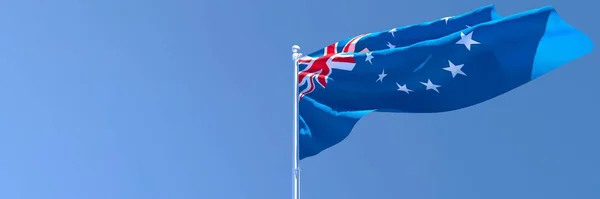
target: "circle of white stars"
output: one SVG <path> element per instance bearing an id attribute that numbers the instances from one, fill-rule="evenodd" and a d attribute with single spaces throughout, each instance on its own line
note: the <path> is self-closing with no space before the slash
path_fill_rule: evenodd
<path id="1" fill-rule="evenodd" d="M 467 51 L 471 51 L 473 45 L 477 45 L 481 43 L 473 39 L 474 30 L 466 34 L 463 32 L 460 33 L 460 39 L 454 44 L 464 45 Z M 443 70 L 449 72 L 452 78 L 456 78 L 458 76 L 467 76 L 467 74 L 462 70 L 465 65 L 463 64 L 455 64 L 449 59 L 447 67 L 441 68 Z M 430 90 L 439 93 L 442 86 L 434 83 L 431 79 L 427 79 L 427 81 L 420 81 L 419 83 L 425 87 L 425 90 Z M 406 84 L 401 84 L 396 81 L 397 91 L 402 93 L 409 94 L 414 91 L 409 88 Z M 374 56 L 372 52 L 366 52 L 365 62 L 369 62 L 372 66 L 374 59 L 378 56 Z M 383 82 L 385 77 L 389 74 L 385 74 L 385 69 L 382 70 L 375 82 Z M 449 22 L 455 16 L 450 16 L 439 19 L 445 22 L 446 26 Z M 395 33 L 397 32 L 397 28 L 393 28 L 387 32 L 391 34 L 392 38 L 396 37 Z M 397 47 L 390 42 L 387 42 L 386 46 L 391 50 Z M 464 25 L 468 28 L 471 26 Z"/>

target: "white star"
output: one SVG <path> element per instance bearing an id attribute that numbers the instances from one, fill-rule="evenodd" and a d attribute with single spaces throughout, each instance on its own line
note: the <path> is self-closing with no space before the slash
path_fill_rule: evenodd
<path id="1" fill-rule="evenodd" d="M 396 91 L 402 91 L 408 94 L 410 94 L 408 93 L 413 91 L 409 89 L 408 89 L 406 85 L 407 84 L 401 85 L 400 85 L 396 82 L 397 87 L 398 85 L 398 90 Z"/>
<path id="2" fill-rule="evenodd" d="M 384 70 L 382 70 L 382 73 L 378 75 L 379 77 L 376 81 L 376 82 L 381 81 L 382 82 L 384 77 L 385 77 L 388 75 L 384 73 Z"/>
<path id="3" fill-rule="evenodd" d="M 392 44 L 389 42 L 388 42 L 387 46 L 391 49 L 395 48 L 396 46 Z"/>
<path id="4" fill-rule="evenodd" d="M 372 61 L 371 60 L 375 57 L 372 56 L 372 52 L 367 52 L 366 55 L 367 56 L 365 61 L 367 61 L 372 64 Z"/>
<path id="5" fill-rule="evenodd" d="M 389 33 L 391 33 L 394 38 L 396 36 L 393 34 L 397 31 L 396 28 L 394 28 L 390 30 L 389 29 Z"/>
<path id="6" fill-rule="evenodd" d="M 461 70 L 464 65 L 465 64 L 455 65 L 449 60 L 448 59 L 449 67 L 443 68 L 443 69 L 448 71 L 452 73 L 452 77 L 454 78 L 457 74 L 462 74 L 460 75 L 468 76 Z"/>
<path id="7" fill-rule="evenodd" d="M 457 44 L 461 44 L 465 45 L 465 46 L 470 52 L 471 45 L 476 44 L 480 44 L 480 43 L 472 39 L 472 36 L 473 32 L 468 33 L 470 34 L 465 35 L 465 34 L 461 32 L 461 39 L 455 43 Z"/>
<path id="8" fill-rule="evenodd" d="M 439 20 L 444 20 L 447 25 L 448 23 L 448 21 L 449 19 L 455 17 L 453 16 L 450 16 L 442 18 Z"/>
<path id="9" fill-rule="evenodd" d="M 426 86 L 426 90 L 433 90 L 439 93 L 438 89 L 436 88 L 441 87 L 440 85 L 436 85 L 432 83 L 430 79 L 429 78 L 427 83 L 421 82 L 420 83 Z"/>
<path id="10" fill-rule="evenodd" d="M 468 28 L 470 28 L 470 26 L 468 25 L 464 25 Z"/>

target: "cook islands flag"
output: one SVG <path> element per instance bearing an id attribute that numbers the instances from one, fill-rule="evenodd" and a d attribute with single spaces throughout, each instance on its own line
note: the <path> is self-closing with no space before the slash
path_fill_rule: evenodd
<path id="1" fill-rule="evenodd" d="M 315 155 L 345 139 L 359 119 L 372 112 L 427 113 L 445 112 L 468 107 L 488 100 L 514 89 L 590 52 L 593 48 L 593 43 L 586 35 L 563 21 L 553 7 L 545 7 L 505 17 L 496 14 L 494 6 L 489 5 L 464 14 L 416 25 L 394 28 L 388 30 L 363 34 L 336 42 L 296 60 L 299 69 L 298 73 L 299 155 L 300 160 Z"/>

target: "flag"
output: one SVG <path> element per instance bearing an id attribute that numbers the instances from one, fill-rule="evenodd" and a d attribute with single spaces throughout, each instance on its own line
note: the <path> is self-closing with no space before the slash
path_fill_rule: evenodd
<path id="1" fill-rule="evenodd" d="M 455 110 L 471 106 L 493 98 L 514 89 L 590 52 L 594 45 L 586 35 L 567 24 L 552 7 L 545 7 L 505 17 L 496 14 L 494 6 L 489 5 L 458 16 L 448 17 L 422 24 L 363 34 L 336 42 L 297 60 L 299 70 L 298 74 L 299 98 L 298 107 L 299 121 L 299 158 L 303 159 L 320 153 L 344 140 L 350 133 L 356 122 L 366 115 L 373 112 L 424 113 L 437 113 Z"/>

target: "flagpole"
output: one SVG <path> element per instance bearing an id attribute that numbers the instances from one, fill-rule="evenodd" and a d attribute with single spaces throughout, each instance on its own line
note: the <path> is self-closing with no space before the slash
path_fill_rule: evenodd
<path id="1" fill-rule="evenodd" d="M 294 165 L 293 169 L 294 175 L 294 199 L 300 199 L 300 180 L 299 157 L 299 144 L 298 123 L 298 105 L 299 101 L 298 96 L 298 60 L 303 54 L 299 52 L 300 48 L 298 45 L 293 45 L 292 48 L 294 64 L 294 122 Z"/>

